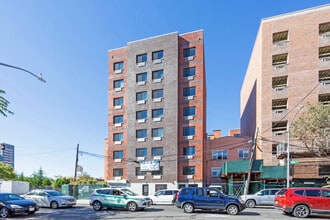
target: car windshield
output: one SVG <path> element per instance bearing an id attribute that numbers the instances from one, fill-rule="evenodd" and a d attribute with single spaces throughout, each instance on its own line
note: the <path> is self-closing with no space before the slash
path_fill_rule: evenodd
<path id="1" fill-rule="evenodd" d="M 130 196 L 135 196 L 139 195 L 127 189 L 121 189 L 121 191 L 122 191 L 126 194 Z"/>
<path id="2" fill-rule="evenodd" d="M 22 200 L 25 199 L 16 194 L 2 194 L 4 195 L 0 195 L 0 201 L 9 201 L 18 200 Z"/>
<path id="3" fill-rule="evenodd" d="M 48 194 L 52 196 L 63 196 L 63 194 L 59 192 L 55 191 L 47 191 Z"/>

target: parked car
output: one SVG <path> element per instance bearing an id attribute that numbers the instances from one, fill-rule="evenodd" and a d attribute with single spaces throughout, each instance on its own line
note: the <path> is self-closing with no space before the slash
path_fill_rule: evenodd
<path id="1" fill-rule="evenodd" d="M 330 185 L 325 185 L 323 186 L 321 187 L 323 188 L 330 188 Z"/>
<path id="2" fill-rule="evenodd" d="M 150 206 L 151 202 L 150 198 L 143 196 L 141 196 L 135 193 L 128 189 L 124 188 L 98 188 L 100 189 L 95 189 L 93 193 L 90 195 L 90 200 L 89 202 L 95 211 L 99 211 L 103 208 L 125 208 L 128 210 L 133 212 L 139 209 L 143 209 Z"/>
<path id="3" fill-rule="evenodd" d="M 30 200 L 25 199 L 16 194 L 12 193 L 0 193 L 0 216 L 1 218 L 5 218 L 9 217 L 13 215 L 26 214 L 33 214 L 39 209 L 38 205 L 34 202 Z"/>
<path id="4" fill-rule="evenodd" d="M 164 190 L 160 190 L 149 196 L 151 200 L 152 204 L 173 204 L 174 202 L 175 197 L 176 193 L 180 190 L 172 189 L 166 189 Z"/>
<path id="5" fill-rule="evenodd" d="M 240 199 L 243 200 L 248 208 L 253 208 L 257 205 L 274 205 L 275 194 L 281 189 L 277 188 L 274 188 L 272 189 L 264 189 L 257 192 L 257 193 L 245 195 L 240 196 Z"/>
<path id="6" fill-rule="evenodd" d="M 274 207 L 281 210 L 286 214 L 292 214 L 296 217 L 300 217 L 303 218 L 308 217 L 311 213 L 326 214 L 330 214 L 330 189 L 324 188 L 283 188 L 276 194 Z"/>
<path id="7" fill-rule="evenodd" d="M 176 205 L 178 208 L 182 208 L 184 212 L 188 213 L 192 213 L 196 209 L 202 209 L 209 210 L 213 209 L 226 211 L 229 215 L 235 215 L 245 209 L 245 203 L 234 197 L 227 196 L 218 190 L 213 188 L 205 187 L 183 187 L 179 192 L 177 196 Z"/>
<path id="8" fill-rule="evenodd" d="M 39 190 L 33 190 L 23 195 L 23 197 L 31 200 L 37 203 L 39 207 L 49 207 L 55 209 L 61 207 L 71 207 L 75 205 L 76 205 L 76 200 L 74 197 L 66 195 L 54 190 L 43 190 L 37 189 Z"/>

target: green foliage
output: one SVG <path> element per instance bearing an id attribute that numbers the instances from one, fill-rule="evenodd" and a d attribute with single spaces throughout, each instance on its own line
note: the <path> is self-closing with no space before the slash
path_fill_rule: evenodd
<path id="1" fill-rule="evenodd" d="M 8 164 L 3 164 L 5 163 L 0 162 L 0 179 L 7 180 L 14 180 L 16 177 L 16 173 L 14 171 L 13 167 Z"/>
<path id="2" fill-rule="evenodd" d="M 54 182 L 55 187 L 61 187 L 63 185 L 73 183 L 73 178 L 60 177 L 60 176 L 56 178 L 55 183 Z"/>
<path id="3" fill-rule="evenodd" d="M 5 94 L 5 91 L 4 90 L 0 90 L 0 114 L 1 114 L 6 117 L 8 113 L 9 114 L 13 114 L 13 112 L 8 109 L 8 106 L 10 102 L 1 95 Z"/>
<path id="4" fill-rule="evenodd" d="M 310 104 L 306 105 L 307 110 L 302 113 L 298 120 L 293 123 L 293 128 L 292 135 L 302 142 L 307 150 L 321 157 L 328 156 L 330 155 L 330 106 L 326 106 L 319 103 L 314 105 Z"/>

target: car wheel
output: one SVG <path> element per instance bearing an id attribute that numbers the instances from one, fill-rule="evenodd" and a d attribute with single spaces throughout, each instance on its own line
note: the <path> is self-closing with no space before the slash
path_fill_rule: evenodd
<path id="1" fill-rule="evenodd" d="M 185 203 L 183 207 L 184 212 L 187 213 L 193 213 L 194 212 L 194 208 L 193 204 L 189 203 Z"/>
<path id="2" fill-rule="evenodd" d="M 309 210 L 308 206 L 304 205 L 298 205 L 294 208 L 293 213 L 293 215 L 296 217 L 304 218 L 308 216 L 310 214 L 310 210 Z"/>
<path id="3" fill-rule="evenodd" d="M 127 209 L 132 212 L 136 211 L 137 209 L 137 204 L 134 202 L 129 202 L 127 205 Z"/>
<path id="4" fill-rule="evenodd" d="M 154 200 L 150 200 L 150 204 L 153 205 L 155 205 L 153 201 Z"/>
<path id="5" fill-rule="evenodd" d="M 100 211 L 102 208 L 102 203 L 99 201 L 94 201 L 92 205 L 93 209 L 96 211 Z"/>
<path id="6" fill-rule="evenodd" d="M 256 206 L 256 202 L 254 200 L 248 199 L 250 200 L 247 200 L 245 204 L 246 204 L 246 207 L 250 208 L 254 208 Z"/>
<path id="7" fill-rule="evenodd" d="M 52 209 L 57 209 L 59 205 L 58 204 L 56 201 L 52 201 L 50 205 Z"/>
<path id="8" fill-rule="evenodd" d="M 237 206 L 235 205 L 229 205 L 226 210 L 228 214 L 233 215 L 237 215 L 239 212 L 239 210 Z"/>
<path id="9" fill-rule="evenodd" d="M 2 207 L 0 210 L 0 216 L 1 218 L 5 218 L 9 217 L 9 212 L 7 208 L 6 207 Z"/>

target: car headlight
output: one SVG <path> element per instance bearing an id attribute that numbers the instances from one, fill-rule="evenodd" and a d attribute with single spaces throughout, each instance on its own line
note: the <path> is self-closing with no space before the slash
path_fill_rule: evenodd
<path id="1" fill-rule="evenodd" d="M 18 209 L 23 208 L 23 207 L 19 205 L 11 204 L 10 207 L 14 209 Z"/>

